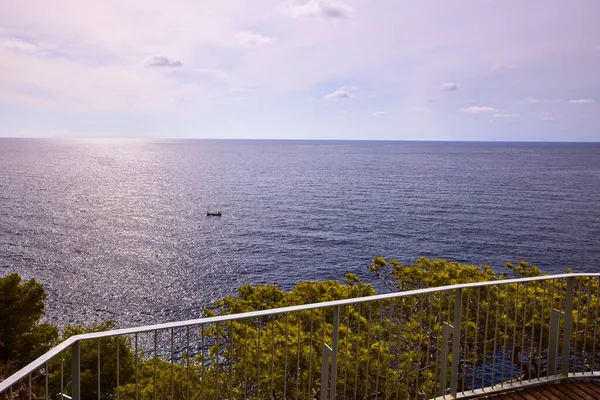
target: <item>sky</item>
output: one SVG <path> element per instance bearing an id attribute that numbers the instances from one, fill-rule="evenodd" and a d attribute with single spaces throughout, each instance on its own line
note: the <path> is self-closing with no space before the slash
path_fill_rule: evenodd
<path id="1" fill-rule="evenodd" d="M 596 0 L 244 0 L 102 0 L 0 0 L 0 137 L 88 137 L 447 140 L 600 141 L 600 1 Z"/>

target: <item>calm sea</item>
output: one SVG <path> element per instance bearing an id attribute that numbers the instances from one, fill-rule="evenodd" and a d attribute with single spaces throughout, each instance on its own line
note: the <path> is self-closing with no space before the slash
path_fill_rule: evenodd
<path id="1" fill-rule="evenodd" d="M 114 319 L 120 327 L 200 316 L 202 308 L 244 283 L 273 283 L 288 289 L 301 280 L 342 279 L 347 270 L 372 280 L 366 270 L 372 258 L 379 255 L 410 263 L 421 255 L 477 264 L 485 263 L 502 272 L 506 261 L 526 260 L 548 272 L 559 273 L 570 267 L 577 271 L 600 272 L 600 144 L 254 141 L 50 140 L 0 139 L 0 276 L 14 271 L 43 282 L 48 292 L 48 320 L 60 324 Z M 206 210 L 221 210 L 223 217 L 206 217 Z"/>

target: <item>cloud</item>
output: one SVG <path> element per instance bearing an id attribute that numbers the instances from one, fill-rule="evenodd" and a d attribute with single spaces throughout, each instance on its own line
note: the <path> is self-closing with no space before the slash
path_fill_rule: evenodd
<path id="1" fill-rule="evenodd" d="M 387 113 L 383 111 L 377 111 L 372 114 L 375 116 L 382 116 L 387 115 Z"/>
<path id="2" fill-rule="evenodd" d="M 471 106 L 473 107 L 463 108 L 459 110 L 461 111 L 473 114 L 481 114 L 488 113 L 497 112 L 498 110 L 494 108 L 485 106 Z"/>
<path id="3" fill-rule="evenodd" d="M 346 99 L 350 98 L 351 97 L 348 91 L 340 89 L 326 95 L 325 98 L 327 100 Z"/>
<path id="4" fill-rule="evenodd" d="M 558 103 L 562 101 L 555 99 L 539 98 L 533 97 L 529 97 L 524 99 L 515 101 L 516 104 L 543 104 Z"/>
<path id="5" fill-rule="evenodd" d="M 412 111 L 419 112 L 428 112 L 432 110 L 430 108 L 422 107 L 414 107 L 409 109 Z"/>
<path id="6" fill-rule="evenodd" d="M 273 39 L 260 34 L 248 31 L 243 31 L 245 32 L 240 32 L 235 35 L 233 39 L 235 44 L 243 46 L 250 46 L 270 44 L 273 42 Z"/>
<path id="7" fill-rule="evenodd" d="M 164 56 L 154 56 L 145 61 L 145 67 L 155 67 L 159 68 L 166 67 L 182 67 L 183 63 L 179 60 L 173 59 L 168 58 Z"/>
<path id="8" fill-rule="evenodd" d="M 339 20 L 352 18 L 356 11 L 354 8 L 340 1 L 314 0 L 310 0 L 303 4 L 297 4 L 293 1 L 289 2 L 283 7 L 283 11 L 291 17 L 300 19 L 305 18 L 309 18 L 327 20 Z"/>
<path id="9" fill-rule="evenodd" d="M 542 118 L 541 117 L 542 121 L 553 121 L 554 119 L 553 117 L 547 116 Z"/>
<path id="10" fill-rule="evenodd" d="M 41 52 L 40 48 L 36 45 L 32 43 L 16 38 L 9 37 L 11 38 L 6 38 L 0 39 L 0 47 L 2 47 L 10 50 L 17 51 L 25 53 L 39 53 Z"/>
<path id="11" fill-rule="evenodd" d="M 456 83 L 448 82 L 449 83 L 445 83 L 440 86 L 439 89 L 443 91 L 447 91 L 449 92 L 456 91 L 458 90 L 458 86 Z"/>
<path id="12" fill-rule="evenodd" d="M 501 63 L 497 62 L 492 65 L 492 68 L 491 68 L 493 72 L 498 72 L 506 70 L 515 70 L 519 68 L 517 65 L 511 63 L 505 64 L 507 63 Z"/>
<path id="13" fill-rule="evenodd" d="M 592 99 L 587 98 L 589 99 L 573 99 L 568 101 L 569 104 L 590 104 L 596 102 L 594 101 L 596 100 Z"/>
<path id="14" fill-rule="evenodd" d="M 494 114 L 493 117 L 495 118 L 512 119 L 520 117 L 520 115 L 518 114 L 509 114 L 497 113 L 499 114 Z"/>

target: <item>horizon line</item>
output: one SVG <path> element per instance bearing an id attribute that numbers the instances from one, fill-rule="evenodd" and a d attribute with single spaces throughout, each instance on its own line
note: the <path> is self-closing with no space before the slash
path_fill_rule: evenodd
<path id="1" fill-rule="evenodd" d="M 539 140 L 462 140 L 436 139 L 342 139 L 320 138 L 209 138 L 196 138 L 174 137 L 173 138 L 161 137 L 64 137 L 59 136 L 53 137 L 45 137 L 29 136 L 25 137 L 9 136 L 0 136 L 0 140 L 5 139 L 30 140 L 111 140 L 142 140 L 200 141 L 204 140 L 209 141 L 288 141 L 286 142 L 299 141 L 328 142 L 422 142 L 467 143 L 552 143 L 575 144 L 600 144 L 600 140 L 595 141 Z"/>

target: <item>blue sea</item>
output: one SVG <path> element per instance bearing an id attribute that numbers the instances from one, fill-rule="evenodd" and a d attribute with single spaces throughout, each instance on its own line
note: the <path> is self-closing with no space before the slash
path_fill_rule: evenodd
<path id="1" fill-rule="evenodd" d="M 121 327 L 199 317 L 210 302 L 234 292 L 243 283 L 272 283 L 286 289 L 303 280 L 343 279 L 346 272 L 353 272 L 366 281 L 375 281 L 366 269 L 376 255 L 409 263 L 422 256 L 489 265 L 498 271 L 505 271 L 505 262 L 525 260 L 550 273 L 560 273 L 569 268 L 582 272 L 600 272 L 600 144 L 427 142 L 182 140 L 76 140 L 0 139 L 0 275 L 16 272 L 44 283 L 47 291 L 47 319 L 55 324 L 86 323 L 112 319 Z M 222 211 L 222 217 L 206 217 L 206 210 Z"/>

